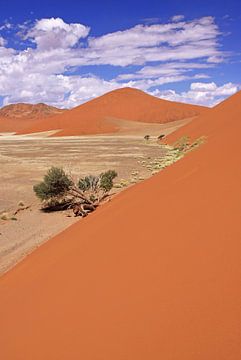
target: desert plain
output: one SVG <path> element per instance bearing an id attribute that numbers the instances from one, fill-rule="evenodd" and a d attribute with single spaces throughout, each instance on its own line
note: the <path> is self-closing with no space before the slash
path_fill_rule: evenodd
<path id="1" fill-rule="evenodd" d="M 148 163 L 156 158 L 162 158 L 167 151 L 157 139 L 160 134 L 168 134 L 191 120 L 186 119 L 164 124 L 149 124 L 143 123 L 137 127 L 135 123 L 126 122 L 121 134 L 63 137 L 48 137 L 55 132 L 38 133 L 27 135 L 16 135 L 9 133 L 0 133 L 0 165 L 1 169 L 0 178 L 0 273 L 3 273 L 44 242 L 78 220 L 73 215 L 72 211 L 48 213 L 41 211 L 41 204 L 33 192 L 33 185 L 40 181 L 51 166 L 63 167 L 74 179 L 91 174 L 96 175 L 109 169 L 116 169 L 118 176 L 113 195 L 128 187 L 146 179 L 152 175 L 152 170 L 147 168 Z M 146 141 L 143 137 L 147 134 L 151 134 L 150 140 Z"/>

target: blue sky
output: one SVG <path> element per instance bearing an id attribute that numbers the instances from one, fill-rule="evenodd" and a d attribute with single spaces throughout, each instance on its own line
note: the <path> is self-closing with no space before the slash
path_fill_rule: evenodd
<path id="1" fill-rule="evenodd" d="M 180 1 L 71 1 L 20 1 L 2 0 L 0 6 L 0 105 L 18 102 L 43 102 L 62 107 L 72 107 L 116 88 L 127 86 L 136 87 L 156 96 L 167 99 L 212 106 L 239 90 L 241 83 L 241 2 L 237 0 L 223 1 L 210 0 Z"/>

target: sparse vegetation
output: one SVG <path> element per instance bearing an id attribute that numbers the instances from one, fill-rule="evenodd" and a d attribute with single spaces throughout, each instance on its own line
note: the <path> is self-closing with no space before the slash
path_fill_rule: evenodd
<path id="1" fill-rule="evenodd" d="M 102 173 L 98 176 L 96 176 L 90 175 L 80 179 L 78 183 L 78 188 L 87 196 L 90 201 L 94 203 L 96 202 L 100 202 L 112 188 L 113 186 L 113 180 L 117 177 L 117 173 L 113 170 L 109 170 L 103 173 Z"/>
<path id="2" fill-rule="evenodd" d="M 184 151 L 184 152 L 189 148 L 190 144 L 190 138 L 188 136 L 184 136 L 182 137 L 175 142 L 173 146 L 175 150 Z"/>
<path id="3" fill-rule="evenodd" d="M 37 197 L 39 197 L 43 204 L 43 209 L 46 211 L 63 210 L 72 208 L 76 216 L 80 215 L 82 216 L 86 216 L 88 212 L 92 211 L 108 196 L 110 191 L 113 187 L 113 181 L 118 174 L 113 170 L 109 170 L 97 176 L 90 175 L 80 179 L 76 184 L 66 172 L 62 168 L 52 167 L 48 171 L 44 177 L 43 181 L 33 187 L 33 189 Z"/>
<path id="4" fill-rule="evenodd" d="M 157 139 L 160 141 L 166 136 L 164 134 L 160 134 L 162 135 L 159 135 Z"/>
<path id="5" fill-rule="evenodd" d="M 73 184 L 71 180 L 66 174 L 62 168 L 55 167 L 51 167 L 45 176 L 43 181 L 33 187 L 34 191 L 36 194 L 42 201 L 65 195 L 68 190 L 70 190 L 70 189 Z"/>
<path id="6" fill-rule="evenodd" d="M 199 146 L 205 141 L 205 137 L 201 137 L 197 139 L 192 143 L 191 142 L 189 137 L 186 136 L 181 138 L 172 145 L 174 146 L 165 145 L 165 148 L 169 150 L 168 151 L 166 155 L 164 157 L 152 159 L 148 159 L 145 161 L 141 161 L 142 166 L 146 167 L 151 173 L 153 175 L 163 169 L 171 165 L 180 159 L 188 152 L 193 150 Z"/>
<path id="7" fill-rule="evenodd" d="M 150 140 L 150 135 L 145 135 L 144 138 L 146 141 Z"/>
<path id="8" fill-rule="evenodd" d="M 8 214 L 7 213 L 3 213 L 1 216 L 1 220 L 5 221 L 8 220 Z"/>

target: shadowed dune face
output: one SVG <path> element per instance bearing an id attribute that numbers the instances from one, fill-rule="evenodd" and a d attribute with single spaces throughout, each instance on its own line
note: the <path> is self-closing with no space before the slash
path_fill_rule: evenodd
<path id="1" fill-rule="evenodd" d="M 115 133 L 122 129 L 122 122 L 117 119 L 149 123 L 164 123 L 189 118 L 196 116 L 206 110 L 206 108 L 193 105 L 177 103 L 159 99 L 136 89 L 126 88 L 122 88 L 111 92 L 104 95 L 79 106 L 69 111 L 55 117 L 50 120 L 47 119 L 36 122 L 32 126 L 19 133 L 31 133 L 50 130 L 60 130 L 56 136 L 98 134 Z"/>
<path id="2" fill-rule="evenodd" d="M 38 104 L 31 104 L 19 103 L 17 104 L 8 105 L 0 109 L 0 132 L 16 132 L 22 130 L 27 127 L 32 126 L 33 122 L 39 119 L 52 117 L 63 113 L 66 110 L 56 108 L 42 103 Z"/>
<path id="3" fill-rule="evenodd" d="M 1 356 L 5 360 L 54 360 L 80 359 L 131 360 L 161 359 L 184 360 L 240 360 L 241 317 L 240 306 L 240 264 L 241 236 L 240 221 L 241 205 L 240 170 L 241 148 L 240 135 L 241 97 L 239 93 L 189 125 L 180 132 L 195 136 L 208 135 L 207 142 L 174 165 L 148 180 L 124 192 L 83 221 L 81 221 L 47 243 L 0 279 Z"/>

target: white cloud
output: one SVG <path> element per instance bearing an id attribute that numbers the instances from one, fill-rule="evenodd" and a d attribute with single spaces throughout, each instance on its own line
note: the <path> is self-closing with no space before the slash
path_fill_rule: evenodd
<path id="1" fill-rule="evenodd" d="M 162 64 L 155 66 L 145 66 L 135 73 L 131 73 L 123 74 L 119 75 L 117 79 L 119 80 L 138 79 L 149 79 L 168 76 L 175 76 L 180 75 L 199 69 L 207 69 L 212 67 L 214 65 L 210 64 L 203 63 L 181 62 L 170 62 Z"/>
<path id="2" fill-rule="evenodd" d="M 2 37 L 0 35 L 0 47 L 2 47 L 6 45 L 6 40 Z"/>
<path id="3" fill-rule="evenodd" d="M 7 21 L 6 21 L 1 25 L 0 26 L 0 31 L 3 30 L 8 30 L 12 28 L 12 24 Z"/>
<path id="4" fill-rule="evenodd" d="M 33 25 L 27 21 L 19 25 L 21 41 L 26 41 L 26 48 L 22 50 L 17 50 L 7 47 L 6 41 L 0 36 L 0 96 L 4 96 L 4 104 L 23 101 L 28 102 L 44 102 L 62 107 L 71 107 L 116 88 L 126 86 L 137 87 L 147 91 L 165 84 L 209 77 L 205 71 L 214 67 L 221 61 L 225 55 L 220 49 L 218 41 L 219 31 L 213 17 L 205 17 L 188 21 L 175 17 L 171 22 L 164 24 L 137 25 L 129 29 L 115 32 L 97 37 L 89 37 L 90 28 L 82 24 L 68 24 L 60 18 L 39 19 Z M 86 75 L 70 75 L 65 72 L 73 68 L 78 69 L 86 65 L 91 66 L 106 65 L 119 66 L 123 69 L 117 78 L 108 81 L 92 74 Z M 133 65 L 143 66 L 142 68 L 133 72 Z M 37 46 L 29 47 L 29 40 Z M 198 89 L 190 89 L 190 91 L 197 93 Z M 176 93 L 172 96 L 185 96 Z M 201 103 L 204 99 L 200 97 Z"/>
<path id="5" fill-rule="evenodd" d="M 167 90 L 163 91 L 157 90 L 153 91 L 152 94 L 158 97 L 169 100 L 200 105 L 209 106 L 214 106 L 221 102 L 228 96 L 230 96 L 237 92 L 241 88 L 239 85 L 231 83 L 227 83 L 219 87 L 215 82 L 207 83 L 198 83 L 193 83 L 190 85 L 190 89 L 186 92 L 177 93 L 176 91 L 172 90 Z"/>
<path id="6" fill-rule="evenodd" d="M 64 22 L 61 18 L 51 18 L 49 19 L 44 19 L 38 20 L 32 29 L 28 31 L 25 38 L 31 38 L 33 42 L 37 44 L 37 48 L 41 50 L 46 50 L 60 48 L 67 48 L 72 47 L 77 44 L 80 39 L 87 37 L 90 30 L 90 28 L 78 23 L 74 24 L 68 24 Z"/>
<path id="7" fill-rule="evenodd" d="M 215 64 L 222 63 L 224 61 L 223 57 L 219 56 L 212 56 L 208 58 L 207 61 L 207 62 L 212 63 L 217 63 Z"/>
<path id="8" fill-rule="evenodd" d="M 147 25 L 138 25 L 132 28 L 122 31 L 118 31 L 95 38 L 89 38 L 89 47 L 86 52 L 87 57 L 90 63 L 95 64 L 105 64 L 118 65 L 122 66 L 144 64 L 147 62 L 184 60 L 208 57 L 221 56 L 222 54 L 218 47 L 217 38 L 220 33 L 213 17 L 205 17 L 193 20 L 194 21 L 163 24 Z M 120 51 L 125 55 L 120 57 Z"/>
<path id="9" fill-rule="evenodd" d="M 36 74 L 32 74 L 23 78 L 20 84 L 15 82 L 10 84 L 13 94 L 5 96 L 3 105 L 7 105 L 11 103 L 22 102 L 29 102 L 30 98 L 32 103 L 44 102 L 59 107 L 67 108 L 76 106 L 97 96 L 99 96 L 107 92 L 120 87 L 120 84 L 114 81 L 106 81 L 97 77 L 92 76 L 86 77 L 75 76 L 53 75 L 52 76 Z"/>
<path id="10" fill-rule="evenodd" d="M 176 15 L 171 18 L 171 19 L 173 22 L 177 22 L 181 21 L 186 17 L 183 15 Z"/>

